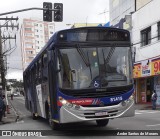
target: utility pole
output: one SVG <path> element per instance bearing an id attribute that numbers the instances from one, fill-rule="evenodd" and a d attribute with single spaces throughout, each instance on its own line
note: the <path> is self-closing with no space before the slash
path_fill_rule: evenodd
<path id="1" fill-rule="evenodd" d="M 7 105 L 6 108 L 7 113 L 9 113 L 8 100 L 6 92 L 6 85 L 5 72 L 4 65 L 4 61 L 2 53 L 2 41 L 1 30 L 1 26 L 0 28 L 0 67 L 1 81 L 1 86 L 2 90 L 1 91 L 1 95 L 4 95 L 5 93 L 6 105 Z"/>
<path id="2" fill-rule="evenodd" d="M 8 27 L 12 28 L 12 30 L 16 27 L 17 27 L 17 31 L 18 30 L 18 26 L 19 25 L 15 26 L 12 22 L 12 20 L 16 20 L 17 22 L 18 18 L 9 18 L 5 17 L 7 18 L 0 18 L 0 20 L 5 20 L 5 24 L 1 25 L 0 26 L 0 70 L 1 80 L 1 84 L 2 92 L 1 92 L 4 96 L 5 94 L 5 97 L 7 105 L 7 113 L 9 113 L 8 103 L 8 99 L 6 89 L 6 80 L 5 76 L 6 74 L 6 70 L 4 62 L 5 53 L 6 55 L 7 53 L 8 52 L 12 49 L 9 49 L 5 51 L 4 52 L 2 43 L 8 40 L 12 39 L 16 39 L 16 37 L 10 37 L 10 35 L 8 36 L 3 36 L 2 38 L 2 28 L 7 28 L 8 30 Z M 8 25 L 8 22 L 12 23 L 11 24 L 12 25 Z"/>
<path id="3" fill-rule="evenodd" d="M 1 89 L 2 92 L 0 92 L 2 96 L 3 88 L 4 90 L 3 85 L 4 85 L 3 81 L 2 77 L 3 79 L 3 71 L 2 73 L 3 69 L 3 62 L 2 49 L 2 43 L 1 30 L 1 26 L 0 29 L 0 69 L 1 81 L 1 85 L 0 83 L 1 87 L 2 91 Z"/>

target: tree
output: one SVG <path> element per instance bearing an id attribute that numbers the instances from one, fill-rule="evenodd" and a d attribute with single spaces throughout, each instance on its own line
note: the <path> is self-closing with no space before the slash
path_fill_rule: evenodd
<path id="1" fill-rule="evenodd" d="M 16 81 L 11 84 L 12 87 L 15 88 L 23 88 L 23 81 L 21 79 L 20 81 Z"/>

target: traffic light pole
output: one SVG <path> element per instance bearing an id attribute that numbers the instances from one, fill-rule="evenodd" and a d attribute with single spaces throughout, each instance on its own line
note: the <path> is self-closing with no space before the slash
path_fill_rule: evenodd
<path id="1" fill-rule="evenodd" d="M 40 8 L 32 7 L 34 8 L 30 8 L 18 10 L 4 13 L 1 13 L 0 16 L 6 15 L 10 14 L 17 13 L 25 11 L 34 10 L 44 10 L 55 11 L 59 11 L 59 9 L 52 9 L 44 8 Z"/>

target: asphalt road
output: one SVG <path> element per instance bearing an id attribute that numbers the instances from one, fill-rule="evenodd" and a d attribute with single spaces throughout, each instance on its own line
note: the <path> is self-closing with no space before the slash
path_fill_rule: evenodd
<path id="1" fill-rule="evenodd" d="M 73 124 L 64 125 L 60 131 L 49 131 L 49 133 L 53 136 L 45 137 L 46 138 L 53 138 L 54 135 L 54 139 L 73 138 L 91 138 L 99 139 L 103 138 L 103 139 L 107 138 L 109 139 L 116 138 L 120 139 L 121 138 L 131 138 L 129 139 L 135 138 L 139 139 L 140 138 L 150 139 L 151 138 L 160 138 L 160 136 L 156 137 L 154 135 L 150 136 L 132 136 L 132 134 L 137 134 L 137 131 L 140 135 L 140 131 L 143 130 L 149 131 L 149 133 L 153 133 L 152 132 L 156 133 L 156 130 L 159 130 L 160 133 L 160 110 L 136 110 L 136 114 L 135 117 L 123 118 L 111 120 L 110 121 L 107 127 L 100 128 L 96 126 L 96 122 L 92 121 L 92 122 L 79 123 Z M 24 98 L 22 97 L 16 97 L 12 102 L 15 108 L 16 108 L 23 118 L 19 121 L 18 122 L 9 124 L 3 125 L 3 129 L 12 130 L 51 130 L 51 129 L 48 124 L 47 121 L 42 118 L 40 118 L 37 120 L 32 120 L 31 114 L 25 109 L 24 102 Z M 107 136 L 111 131 L 116 131 L 117 134 L 121 134 L 125 135 L 126 133 L 129 135 L 130 133 L 130 136 Z M 124 133 L 120 131 L 123 129 Z"/>

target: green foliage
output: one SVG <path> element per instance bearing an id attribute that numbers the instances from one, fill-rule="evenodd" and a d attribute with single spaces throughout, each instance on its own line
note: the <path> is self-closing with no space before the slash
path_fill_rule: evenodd
<path id="1" fill-rule="evenodd" d="M 14 88 L 23 88 L 23 81 L 16 81 L 12 83 L 11 86 Z"/>

